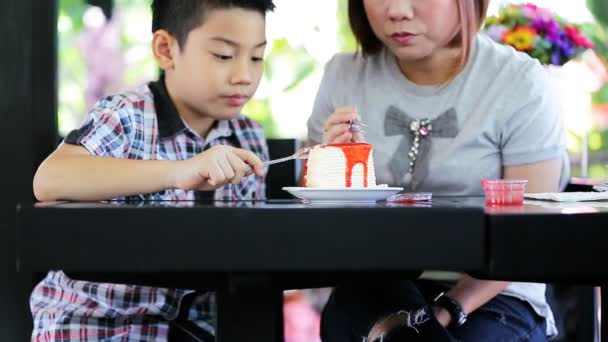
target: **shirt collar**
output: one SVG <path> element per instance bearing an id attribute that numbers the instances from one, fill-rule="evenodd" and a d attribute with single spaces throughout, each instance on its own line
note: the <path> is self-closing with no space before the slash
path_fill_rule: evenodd
<path id="1" fill-rule="evenodd" d="M 224 138 L 232 136 L 233 131 L 231 127 L 232 121 L 230 120 L 218 120 L 212 127 L 207 136 L 205 141 L 211 141 L 218 138 Z"/>
<path id="2" fill-rule="evenodd" d="M 148 83 L 154 98 L 154 104 L 157 118 L 159 135 L 160 138 L 169 138 L 183 131 L 186 127 L 179 114 L 173 102 L 169 96 L 165 83 L 164 75 L 161 75 L 158 81 Z"/>
<path id="3" fill-rule="evenodd" d="M 157 117 L 159 134 L 159 138 L 170 138 L 183 131 L 189 129 L 182 119 L 168 93 L 165 82 L 165 78 L 162 73 L 158 81 L 148 83 L 149 87 L 154 97 L 154 104 Z M 230 137 L 233 133 L 232 124 L 232 120 L 219 120 L 214 123 L 205 140 L 209 142 L 222 137 Z M 194 134 L 198 136 L 198 134 L 190 129 Z"/>

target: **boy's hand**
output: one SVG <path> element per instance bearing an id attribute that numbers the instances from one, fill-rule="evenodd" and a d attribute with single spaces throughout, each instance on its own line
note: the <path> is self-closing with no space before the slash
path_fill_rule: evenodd
<path id="1" fill-rule="evenodd" d="M 243 177 L 250 175 L 252 171 L 259 176 L 263 176 L 264 171 L 262 162 L 255 154 L 250 151 L 236 148 L 230 146 L 218 145 L 192 158 L 177 162 L 173 170 L 173 180 L 176 188 L 188 191 L 193 190 L 213 190 L 227 183 L 238 184 Z"/>
<path id="2" fill-rule="evenodd" d="M 338 143 L 364 142 L 365 141 L 361 133 L 357 132 L 351 132 L 349 129 L 349 121 L 354 120 L 361 120 L 354 107 L 339 107 L 327 120 L 324 126 L 323 143 L 329 144 Z"/>

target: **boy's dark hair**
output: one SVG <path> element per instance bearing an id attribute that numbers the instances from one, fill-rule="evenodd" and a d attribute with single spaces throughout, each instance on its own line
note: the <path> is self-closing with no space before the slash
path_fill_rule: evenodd
<path id="1" fill-rule="evenodd" d="M 177 40 L 181 49 L 184 45 L 189 33 L 203 23 L 207 14 L 211 11 L 217 9 L 222 9 L 239 8 L 255 10 L 263 14 L 269 11 L 274 10 L 275 6 L 272 0 L 152 0 L 152 31 L 165 30 L 172 34 Z"/>

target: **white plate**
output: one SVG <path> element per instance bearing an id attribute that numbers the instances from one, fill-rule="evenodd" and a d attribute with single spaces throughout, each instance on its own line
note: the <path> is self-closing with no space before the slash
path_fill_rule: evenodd
<path id="1" fill-rule="evenodd" d="M 317 188 L 295 187 L 284 187 L 283 189 L 296 197 L 306 201 L 315 202 L 372 202 L 384 200 L 393 195 L 403 190 L 401 187 L 386 187 L 364 188 Z"/>

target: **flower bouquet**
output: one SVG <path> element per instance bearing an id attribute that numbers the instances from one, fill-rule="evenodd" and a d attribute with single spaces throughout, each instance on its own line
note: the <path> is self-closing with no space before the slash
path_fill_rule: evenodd
<path id="1" fill-rule="evenodd" d="M 489 17 L 483 29 L 491 38 L 500 43 L 510 45 L 520 51 L 524 52 L 537 59 L 543 64 L 562 65 L 576 57 L 585 50 L 594 47 L 593 42 L 583 34 L 578 26 L 567 22 L 546 9 L 540 8 L 532 4 L 523 4 L 519 5 L 510 5 L 501 9 L 498 16 Z"/>

